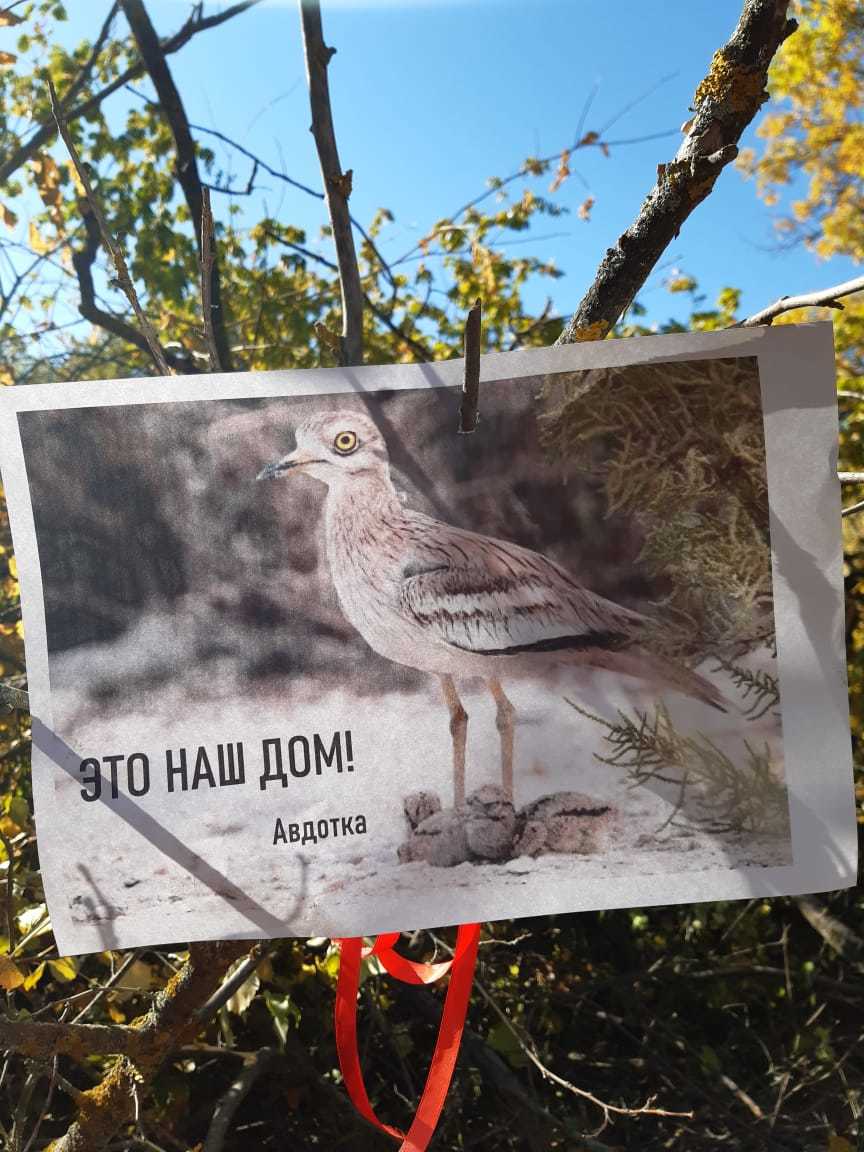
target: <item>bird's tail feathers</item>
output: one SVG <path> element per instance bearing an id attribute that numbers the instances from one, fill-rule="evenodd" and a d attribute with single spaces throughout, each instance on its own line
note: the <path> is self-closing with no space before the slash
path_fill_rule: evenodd
<path id="1" fill-rule="evenodd" d="M 729 711 L 730 703 L 711 681 L 677 661 L 642 649 L 616 653 L 616 663 L 620 671 L 644 680 L 653 680 L 659 687 L 674 691 L 698 700 L 724 713 Z"/>

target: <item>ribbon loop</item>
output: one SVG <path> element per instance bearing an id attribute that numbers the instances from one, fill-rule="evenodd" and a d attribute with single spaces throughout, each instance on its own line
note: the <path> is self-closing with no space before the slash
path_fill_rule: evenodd
<path id="1" fill-rule="evenodd" d="M 400 1152 L 425 1152 L 436 1128 L 450 1085 L 461 1042 L 473 978 L 480 932 L 480 924 L 459 925 L 453 960 L 435 964 L 415 963 L 399 955 L 394 949 L 399 933 L 381 934 L 370 948 L 364 949 L 362 939 L 339 939 L 340 961 L 335 1010 L 336 1043 L 342 1075 L 351 1100 L 360 1114 L 380 1130 L 401 1141 Z M 407 1134 L 378 1120 L 368 1097 L 360 1063 L 357 1039 L 357 1000 L 362 960 L 374 954 L 389 974 L 412 985 L 432 983 L 451 972 L 435 1048 L 426 1082 L 411 1126 Z"/>

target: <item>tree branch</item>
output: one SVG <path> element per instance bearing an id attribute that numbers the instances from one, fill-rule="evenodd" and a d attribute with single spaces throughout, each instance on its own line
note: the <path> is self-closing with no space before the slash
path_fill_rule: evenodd
<path id="1" fill-rule="evenodd" d="M 49 1060 L 58 1054 L 66 1055 L 82 1063 L 92 1056 L 121 1054 L 135 1056 L 141 1049 L 140 1035 L 133 1029 L 114 1025 L 97 1025 L 41 1022 L 24 1019 L 16 1021 L 0 1018 L 0 1050 L 11 1050 L 22 1056 L 42 1060 Z"/>
<path id="2" fill-rule="evenodd" d="M 29 697 L 26 691 L 16 688 L 9 684 L 0 682 L 0 707 L 4 707 L 10 710 L 18 710 L 27 711 L 29 708 Z M 16 614 L 21 610 L 16 609 Z"/>
<path id="3" fill-rule="evenodd" d="M 245 1060 L 241 1071 L 222 1098 L 218 1101 L 214 1110 L 202 1152 L 222 1152 L 230 1126 L 236 1112 L 253 1087 L 258 1078 L 266 1071 L 272 1062 L 275 1054 L 272 1049 L 263 1048 Z"/>
<path id="4" fill-rule="evenodd" d="M 219 282 L 216 270 L 216 261 L 214 227 L 209 188 L 205 186 L 202 190 L 202 202 L 200 232 L 200 257 L 201 297 L 205 336 L 208 352 L 211 373 L 226 371 L 222 357 L 222 345 L 226 343 L 226 336 L 224 323 L 217 324 L 217 308 L 213 300 L 214 288 L 218 290 Z M 218 308 L 218 320 L 223 321 L 222 310 Z"/>
<path id="5" fill-rule="evenodd" d="M 668 244 L 676 237 L 690 213 L 710 194 L 723 168 L 737 156 L 739 138 L 768 97 L 765 89 L 769 65 L 781 44 L 796 29 L 795 21 L 787 19 L 788 0 L 746 0 L 737 27 L 728 42 L 715 53 L 708 74 L 699 85 L 694 98 L 695 112 L 682 145 L 671 163 L 658 166 L 657 180 L 634 221 L 606 253 L 589 288 L 558 340 L 559 344 L 603 338 L 632 302 Z"/>
<path id="6" fill-rule="evenodd" d="M 165 55 L 173 54 L 183 47 L 197 34 L 220 25 L 261 2 L 261 0 L 245 0 L 211 16 L 203 17 L 197 7 L 177 33 L 160 44 Z M 4 185 L 18 169 L 52 140 L 57 130 L 53 117 L 40 126 L 27 142 L 22 144 L 0 164 L 0 186 Z M 143 62 L 136 62 L 98 92 L 73 107 L 61 106 L 64 119 L 71 122 L 95 110 L 108 97 L 128 83 L 139 78 L 146 71 Z M 89 76 L 89 71 L 80 84 L 81 73 L 70 89 L 80 91 Z"/>
<path id="7" fill-rule="evenodd" d="M 51 1145 L 52 1152 L 92 1152 L 104 1148 L 120 1127 L 133 1119 L 135 1108 L 134 1089 L 141 1093 L 165 1059 L 173 1050 L 191 1041 L 202 1026 L 194 1010 L 218 988 L 228 967 L 248 950 L 248 943 L 234 942 L 190 944 L 189 957 L 180 973 L 155 997 L 153 1006 L 138 1028 L 118 1030 L 135 1038 L 133 1064 L 125 1054 L 111 1068 L 99 1085 L 81 1095 L 78 1116 L 65 1135 Z M 79 1025 L 78 1030 L 88 1030 L 95 1026 Z M 111 1037 L 110 1044 L 117 1044 L 119 1039 Z"/>
<path id="8" fill-rule="evenodd" d="M 49 77 L 48 85 L 51 104 L 60 134 L 66 147 L 81 185 L 84 190 L 89 211 L 86 215 L 90 215 L 94 219 L 103 243 L 115 267 L 119 286 L 126 296 L 138 320 L 147 348 L 161 375 L 171 375 L 171 370 L 155 331 L 142 308 L 127 266 L 122 248 L 113 239 L 101 206 L 78 154 L 77 149 L 65 122 L 53 84 Z"/>
<path id="9" fill-rule="evenodd" d="M 203 262 L 204 200 L 202 184 L 198 167 L 196 147 L 182 100 L 175 84 L 158 36 L 142 0 L 120 0 L 146 69 L 158 95 L 160 109 L 171 131 L 176 147 L 175 171 L 196 229 L 196 237 L 199 254 Z M 211 246 L 207 264 L 209 314 L 205 318 L 205 331 L 212 335 L 217 371 L 230 371 L 230 348 L 226 333 L 217 255 Z"/>
<path id="10" fill-rule="evenodd" d="M 797 309 L 815 307 L 829 307 L 842 310 L 843 305 L 839 302 L 841 298 L 864 291 L 864 275 L 826 289 L 816 291 L 795 296 L 782 297 L 770 305 L 740 322 L 736 327 L 750 327 L 771 324 L 774 318 L 784 313 Z"/>
<path id="11" fill-rule="evenodd" d="M 351 193 L 352 171 L 342 172 L 337 147 L 331 109 L 327 69 L 335 49 L 325 46 L 319 0 L 299 0 L 312 118 L 311 130 L 315 139 L 336 250 L 342 300 L 341 363 L 345 366 L 361 364 L 363 359 L 363 318 L 364 298 L 354 241 L 348 202 Z"/>

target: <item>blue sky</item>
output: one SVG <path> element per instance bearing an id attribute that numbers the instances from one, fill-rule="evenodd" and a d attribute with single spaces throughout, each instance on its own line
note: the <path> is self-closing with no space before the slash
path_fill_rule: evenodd
<path id="1" fill-rule="evenodd" d="M 616 0 L 484 0 L 398 4 L 323 1 L 325 37 L 337 50 L 329 74 L 342 166 L 354 168 L 353 213 L 365 221 L 382 205 L 396 215 L 381 246 L 393 258 L 412 246 L 430 224 L 482 190 L 488 177 L 512 173 L 527 155 L 552 153 L 571 141 L 589 92 L 597 90 L 584 127 L 602 132 L 612 142 L 674 129 L 668 138 L 612 147 L 609 159 L 593 149 L 573 158 L 576 171 L 559 196 L 573 210 L 569 216 L 539 222 L 535 237 L 520 250 L 555 262 L 567 276 L 532 288 L 529 301 L 539 307 L 548 293 L 564 314 L 576 304 L 604 251 L 632 219 L 654 179 L 657 164 L 673 157 L 694 90 L 717 47 L 727 39 L 740 11 L 740 0 Z M 196 38 L 170 61 L 192 121 L 222 130 L 294 177 L 318 187 L 320 177 L 309 122 L 302 48 L 294 3 L 269 3 Z M 821 287 L 855 274 L 850 261 L 820 262 L 802 248 L 780 250 L 770 212 L 738 173 L 727 169 L 710 199 L 696 210 L 640 298 L 655 321 L 686 312 L 687 303 L 666 293 L 661 281 L 673 266 L 697 278 L 710 300 L 724 284 L 743 288 L 743 309 L 751 311 L 781 295 Z M 256 214 L 263 202 L 283 220 L 316 234 L 325 217 L 320 203 L 262 176 L 258 200 L 245 206 Z M 93 36 L 106 4 L 71 0 L 69 37 Z M 177 29 L 191 7 L 181 0 L 151 0 L 150 13 L 163 36 Z M 216 144 L 217 157 L 245 185 L 249 166 Z M 589 195 L 596 199 L 589 224 L 577 219 L 575 208 Z M 216 197 L 214 208 L 224 212 L 225 197 Z"/>

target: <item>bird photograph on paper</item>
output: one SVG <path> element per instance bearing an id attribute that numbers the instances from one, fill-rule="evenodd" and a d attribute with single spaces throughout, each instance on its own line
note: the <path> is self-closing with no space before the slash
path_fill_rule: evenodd
<path id="1" fill-rule="evenodd" d="M 225 932 L 248 918 L 250 932 L 324 935 L 452 920 L 552 912 L 582 882 L 787 865 L 792 857 L 778 686 L 762 401 L 755 357 L 642 363 L 484 384 L 478 431 L 457 435 L 458 389 L 430 388 L 95 406 L 19 414 L 41 568 L 55 734 L 78 762 L 55 786 L 69 860 L 64 894 L 73 923 L 97 927 L 106 946 L 126 938 L 124 922 L 179 923 L 192 906 Z"/>

